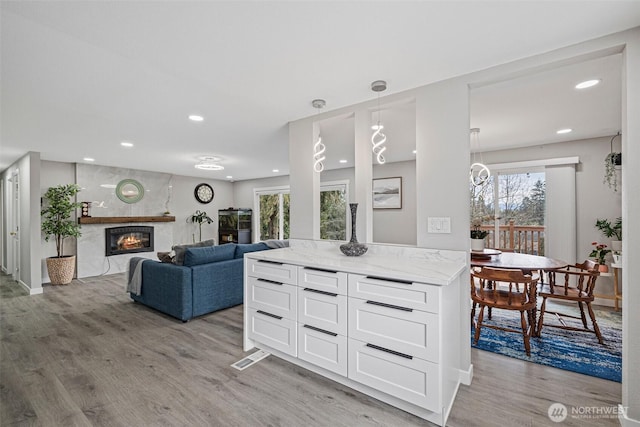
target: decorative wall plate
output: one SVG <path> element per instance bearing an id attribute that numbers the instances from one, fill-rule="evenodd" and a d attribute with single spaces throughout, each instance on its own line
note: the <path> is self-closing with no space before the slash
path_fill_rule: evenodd
<path id="1" fill-rule="evenodd" d="M 213 199 L 215 195 L 213 188 L 209 184 L 201 183 L 196 186 L 194 191 L 194 195 L 197 201 L 204 204 L 210 203 Z"/>

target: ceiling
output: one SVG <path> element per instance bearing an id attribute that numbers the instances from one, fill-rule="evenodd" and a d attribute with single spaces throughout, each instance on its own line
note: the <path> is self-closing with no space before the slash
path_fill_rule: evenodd
<path id="1" fill-rule="evenodd" d="M 47 2 L 1 1 L 1 91 L 0 171 L 29 151 L 38 151 L 44 160 L 83 163 L 88 156 L 97 164 L 216 179 L 242 180 L 288 173 L 288 122 L 317 114 L 310 101 L 318 97 L 327 100 L 324 112 L 376 98 L 369 83 L 382 78 L 388 82 L 387 95 L 533 55 L 640 25 L 640 2 L 609 1 L 491 2 L 480 1 L 378 2 L 192 2 L 184 1 L 162 2 L 107 1 L 97 2 Z M 620 59 L 617 55 L 471 90 L 471 127 L 481 127 L 481 149 L 488 150 L 615 134 L 620 128 Z M 415 145 L 415 117 L 413 104 L 409 102 L 381 108 L 388 140 L 388 161 L 410 159 Z M 345 116 L 320 123 L 327 149 L 351 162 L 353 120 Z M 203 171 L 193 168 L 200 156 L 220 156 L 224 171 Z M 601 85 L 579 92 L 572 88 L 579 80 L 593 77 L 602 79 Z M 574 128 L 573 134 L 558 136 L 554 131 L 562 127 Z M 186 118 L 191 114 L 203 115 L 204 121 L 197 123 Z M 121 140 L 134 143 L 132 148 L 120 147 Z"/>

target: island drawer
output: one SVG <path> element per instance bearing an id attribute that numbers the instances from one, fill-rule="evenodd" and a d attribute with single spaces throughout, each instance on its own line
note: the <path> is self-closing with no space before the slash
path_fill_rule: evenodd
<path id="1" fill-rule="evenodd" d="M 348 338 L 348 377 L 353 380 L 369 386 L 383 392 L 432 411 L 438 412 L 442 410 L 440 402 L 441 398 L 439 394 L 440 385 L 439 370 L 439 365 L 415 357 L 411 355 L 399 353 L 379 346 Z"/>
<path id="2" fill-rule="evenodd" d="M 343 376 L 347 377 L 347 338 L 341 335 L 305 324 L 298 324 L 298 357 L 323 368 Z"/>
<path id="3" fill-rule="evenodd" d="M 249 329 L 247 332 L 249 338 L 255 341 L 266 345 L 282 352 L 293 356 L 297 356 L 297 330 L 295 321 L 261 310 L 249 309 L 248 322 Z"/>
<path id="4" fill-rule="evenodd" d="M 347 297 L 343 295 L 339 295 L 309 288 L 298 288 L 298 322 L 302 324 L 307 324 L 346 336 L 347 334 Z"/>
<path id="5" fill-rule="evenodd" d="M 348 337 L 371 343 L 435 363 L 439 363 L 439 317 L 435 314 L 387 304 L 371 300 L 363 300 L 349 297 L 348 312 L 349 319 Z"/>
<path id="6" fill-rule="evenodd" d="M 349 274 L 348 281 L 349 296 L 369 300 L 374 300 L 383 302 L 398 306 L 434 313 L 439 313 L 440 287 L 438 286 L 421 283 L 386 279 L 368 276 L 353 274 Z"/>
<path id="7" fill-rule="evenodd" d="M 348 277 L 347 273 L 307 267 L 299 267 L 298 272 L 298 286 L 303 287 L 307 287 L 342 295 L 347 295 L 347 289 Z"/>
<path id="8" fill-rule="evenodd" d="M 260 278 L 248 277 L 247 295 L 249 307 L 265 311 L 295 321 L 297 317 L 297 301 L 296 294 L 298 289 L 296 286 L 282 283 Z"/>
<path id="9" fill-rule="evenodd" d="M 251 259 L 250 258 L 246 260 L 246 268 L 248 276 L 265 279 L 288 284 L 297 285 L 297 267 L 293 265 L 285 264 L 271 261 Z"/>

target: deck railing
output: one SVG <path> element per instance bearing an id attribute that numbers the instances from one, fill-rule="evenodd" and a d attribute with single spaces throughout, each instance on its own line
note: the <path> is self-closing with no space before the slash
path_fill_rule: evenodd
<path id="1" fill-rule="evenodd" d="M 485 246 L 492 248 L 501 248 L 513 250 L 516 252 L 537 255 L 544 255 L 544 240 L 545 226 L 529 226 L 515 225 L 514 221 L 510 220 L 508 224 L 499 226 L 499 234 L 497 240 L 495 234 L 495 227 L 492 225 L 484 225 L 479 228 L 489 232 L 488 236 L 485 239 Z"/>

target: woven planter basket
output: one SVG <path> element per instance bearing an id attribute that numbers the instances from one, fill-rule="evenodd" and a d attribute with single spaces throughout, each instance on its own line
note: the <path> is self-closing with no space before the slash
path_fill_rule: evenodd
<path id="1" fill-rule="evenodd" d="M 52 285 L 64 285 L 69 284 L 72 280 L 74 275 L 75 269 L 76 255 L 60 257 L 51 257 L 46 259 L 48 274 Z"/>

